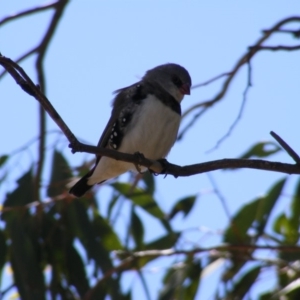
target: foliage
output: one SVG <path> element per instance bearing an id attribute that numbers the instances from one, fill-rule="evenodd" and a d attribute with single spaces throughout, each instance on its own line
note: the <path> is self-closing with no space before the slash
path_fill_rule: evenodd
<path id="1" fill-rule="evenodd" d="M 99 212 L 93 191 L 81 199 L 71 198 L 65 187 L 66 180 L 72 173 L 70 166 L 62 154 L 56 150 L 53 155 L 49 186 L 46 192 L 52 201 L 37 203 L 33 201 L 33 179 L 32 170 L 28 170 L 18 181 L 17 187 L 7 195 L 3 205 L 2 221 L 4 225 L 0 233 L 0 266 L 2 273 L 6 263 L 10 263 L 13 271 L 15 285 L 22 299 L 44 299 L 48 293 L 55 300 L 58 296 L 64 299 L 104 299 L 108 295 L 115 299 L 131 299 L 131 290 L 123 292 L 121 282 L 127 271 L 134 270 L 142 276 L 140 272 L 147 263 L 167 254 L 163 251 L 171 248 L 176 249 L 182 233 L 173 230 L 170 220 L 181 211 L 185 217 L 192 211 L 196 196 L 191 196 L 179 199 L 169 213 L 165 213 L 154 198 L 155 182 L 151 174 L 147 173 L 143 179 L 141 187 L 134 187 L 130 184 L 117 182 L 110 185 L 113 191 L 109 206 L 112 211 L 119 201 L 128 199 L 131 206 L 131 215 L 126 240 L 122 239 L 114 229 L 111 214 L 105 216 Z M 250 201 L 237 212 L 224 232 L 224 244 L 216 248 L 217 253 L 211 254 L 209 250 L 201 257 L 197 254 L 206 250 L 197 247 L 191 251 L 182 251 L 184 255 L 181 260 L 175 259 L 166 272 L 160 294 L 158 299 L 193 299 L 199 289 L 201 274 L 220 258 L 226 259 L 222 273 L 221 282 L 224 287 L 216 290 L 216 299 L 241 299 L 249 292 L 263 272 L 269 269 L 277 274 L 278 282 L 274 290 L 266 292 L 260 299 L 266 299 L 272 295 L 284 295 L 289 299 L 297 299 L 300 287 L 296 283 L 300 271 L 298 261 L 300 249 L 295 247 L 299 240 L 300 180 L 295 188 L 290 211 L 274 217 L 269 225 L 273 209 L 282 193 L 286 181 L 285 177 L 272 186 L 265 196 Z M 140 214 L 141 210 L 151 216 L 165 228 L 167 234 L 152 241 L 145 240 L 143 219 Z M 263 244 L 273 258 L 257 259 L 256 254 Z M 87 260 L 93 268 L 89 273 L 85 267 Z M 92 277 L 97 280 L 96 286 L 91 283 Z M 157 251 L 154 256 L 151 250 Z"/>
<path id="2" fill-rule="evenodd" d="M 300 179 L 295 183 L 293 196 L 289 197 L 290 204 L 287 210 L 276 214 L 274 209 L 282 196 L 287 180 L 286 176 L 271 185 L 265 195 L 249 201 L 232 216 L 227 227 L 223 230 L 221 239 L 222 243 L 211 248 L 202 248 L 198 244 L 186 245 L 185 232 L 177 229 L 173 221 L 177 218 L 187 218 L 193 213 L 199 196 L 188 192 L 183 198 L 172 199 L 174 206 L 167 212 L 158 200 L 155 177 L 151 174 L 146 172 L 141 179 L 134 182 L 115 182 L 109 185 L 110 193 L 105 200 L 108 208 L 106 213 L 100 209 L 94 190 L 89 191 L 84 197 L 77 199 L 69 194 L 67 186 L 71 177 L 82 174 L 86 166 L 81 166 L 75 171 L 61 151 L 56 147 L 53 151 L 50 164 L 53 168 L 45 177 L 49 179 L 45 187 L 41 186 L 41 171 L 44 158 L 42 153 L 21 176 L 3 201 L 0 232 L 0 270 L 2 278 L 5 268 L 11 267 L 13 274 L 13 285 L 5 289 L 1 287 L 1 299 L 15 287 L 21 299 L 83 299 L 87 300 L 112 299 L 128 300 L 133 299 L 133 285 L 125 290 L 123 283 L 128 274 L 133 273 L 141 280 L 144 290 L 143 298 L 150 298 L 149 287 L 143 270 L 155 261 L 158 265 L 161 258 L 169 257 L 157 298 L 162 300 L 173 299 L 194 299 L 201 286 L 201 282 L 206 275 L 218 268 L 221 273 L 218 286 L 214 292 L 215 299 L 249 299 L 258 282 L 264 280 L 264 274 L 271 274 L 277 280 L 272 288 L 267 288 L 260 294 L 259 299 L 278 299 L 295 300 L 300 298 L 300 250 L 299 246 L 300 208 Z M 33 54 L 37 54 L 37 71 L 40 89 L 44 89 L 43 57 L 68 1 L 59 0 L 36 10 L 41 12 L 50 8 L 55 10 L 48 33 L 37 47 L 25 54 L 21 60 Z M 223 97 L 239 68 L 248 62 L 250 69 L 250 59 L 255 53 L 263 48 L 262 43 L 271 33 L 265 32 L 266 36 L 241 59 L 237 66 L 231 72 L 225 73 L 205 83 L 205 85 L 219 78 L 226 77 L 222 90 L 212 99 L 203 105 L 199 104 L 189 111 L 200 108 L 196 115 L 184 130 L 182 134 L 191 127 L 199 116 Z M 270 157 L 281 150 L 277 145 L 271 142 L 259 142 L 249 148 L 241 157 L 245 159 Z M 9 168 L 6 168 L 14 154 L 0 154 L 0 185 L 4 186 L 8 182 Z M 163 233 L 148 241 L 146 233 L 148 224 L 144 218 L 149 218 L 152 224 L 161 228 Z M 121 213 L 126 203 L 128 213 L 123 231 L 117 230 L 115 224 L 122 219 Z M 47 137 L 41 120 L 41 152 L 46 153 L 44 142 Z M 281 22 L 295 21 L 296 17 L 291 17 Z M 299 39 L 299 31 L 293 30 L 293 35 Z M 243 93 L 245 98 L 251 82 Z M 274 32 L 280 30 L 280 26 L 274 26 Z M 0 25 L 12 19 L 7 17 Z M 46 116 L 42 109 L 39 116 Z"/>

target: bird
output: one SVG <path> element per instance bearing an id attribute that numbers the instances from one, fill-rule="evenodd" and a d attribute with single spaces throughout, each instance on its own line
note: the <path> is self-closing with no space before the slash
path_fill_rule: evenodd
<path id="1" fill-rule="evenodd" d="M 149 159 L 156 160 L 165 158 L 176 141 L 181 118 L 181 102 L 185 95 L 190 95 L 190 91 L 192 83 L 189 72 L 183 67 L 174 63 L 167 63 L 153 68 L 147 71 L 140 81 L 127 87 L 115 91 L 116 95 L 113 101 L 111 115 L 97 146 L 115 150 L 129 154 L 140 153 Z M 128 171 L 137 171 L 135 165 L 131 163 L 119 161 L 104 156 L 96 155 L 96 161 L 94 167 L 70 188 L 69 193 L 77 197 L 81 197 L 96 184 L 100 184 L 108 180 L 118 176 Z M 141 167 L 141 172 L 146 171 L 146 167 Z"/>

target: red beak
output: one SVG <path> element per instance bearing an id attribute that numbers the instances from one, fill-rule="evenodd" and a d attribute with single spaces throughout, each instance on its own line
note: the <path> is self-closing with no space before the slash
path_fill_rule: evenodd
<path id="1" fill-rule="evenodd" d="M 186 83 L 184 84 L 179 88 L 180 92 L 184 95 L 190 95 L 190 84 Z"/>

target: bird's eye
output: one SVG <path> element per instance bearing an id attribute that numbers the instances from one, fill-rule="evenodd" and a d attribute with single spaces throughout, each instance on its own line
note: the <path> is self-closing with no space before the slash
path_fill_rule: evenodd
<path id="1" fill-rule="evenodd" d="M 180 78 L 176 76 L 174 76 L 172 77 L 172 81 L 177 87 L 181 87 L 182 86 L 182 82 Z"/>

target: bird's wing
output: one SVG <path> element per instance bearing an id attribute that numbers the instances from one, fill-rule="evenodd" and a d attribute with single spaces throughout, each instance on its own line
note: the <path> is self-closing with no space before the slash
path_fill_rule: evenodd
<path id="1" fill-rule="evenodd" d="M 117 95 L 113 101 L 113 107 L 112 111 L 111 116 L 102 134 L 98 143 L 98 147 L 109 147 L 109 143 L 113 129 L 120 117 L 120 116 L 128 114 L 126 111 L 130 111 L 131 115 L 134 112 L 133 105 L 136 105 L 147 96 L 147 90 L 142 82 L 137 83 L 132 85 L 118 90 L 116 91 Z M 118 135 L 118 146 L 120 145 L 123 135 Z M 98 155 L 96 157 L 96 166 L 102 156 Z M 113 147 L 113 149 L 117 149 L 119 147 Z"/>

